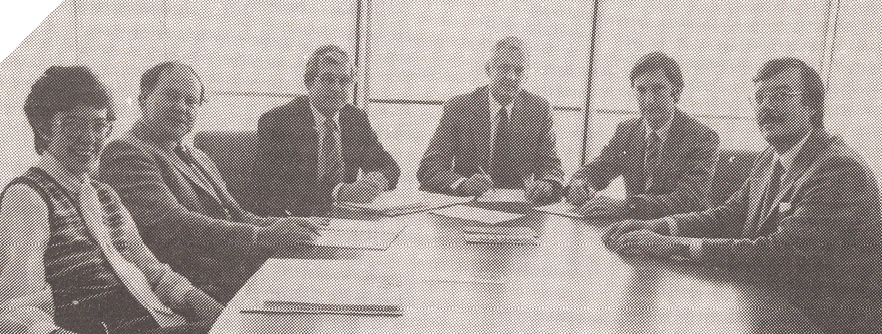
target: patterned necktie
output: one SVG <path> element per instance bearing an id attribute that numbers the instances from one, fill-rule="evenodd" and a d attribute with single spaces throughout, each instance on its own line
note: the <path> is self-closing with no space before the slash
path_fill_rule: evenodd
<path id="1" fill-rule="evenodd" d="M 661 141 L 659 136 L 656 131 L 650 131 L 645 154 L 644 175 L 645 183 L 645 187 L 644 191 L 648 191 L 652 184 L 653 179 L 658 163 L 659 153 Z"/>
<path id="2" fill-rule="evenodd" d="M 494 185 L 498 188 L 516 188 L 520 186 L 514 183 L 523 182 L 516 174 L 514 167 L 509 163 L 511 159 L 511 134 L 509 124 L 509 116 L 505 107 L 501 107 L 498 113 L 498 120 L 494 140 L 491 161 L 491 168 L 490 172 L 493 179 Z"/>
<path id="3" fill-rule="evenodd" d="M 342 172 L 342 160 L 338 138 L 339 127 L 332 117 L 327 117 L 323 123 L 323 134 L 321 142 L 318 171 L 319 171 L 319 179 L 324 181 L 329 184 L 334 184 L 338 183 Z"/>
<path id="4" fill-rule="evenodd" d="M 150 312 L 156 322 L 162 327 L 180 326 L 187 323 L 186 319 L 175 313 L 160 301 L 152 290 L 148 281 L 142 271 L 132 263 L 125 259 L 113 244 L 113 239 L 104 220 L 105 215 L 96 190 L 88 180 L 80 185 L 79 201 L 84 217 L 84 222 L 93 237 L 115 273 L 138 302 Z"/>

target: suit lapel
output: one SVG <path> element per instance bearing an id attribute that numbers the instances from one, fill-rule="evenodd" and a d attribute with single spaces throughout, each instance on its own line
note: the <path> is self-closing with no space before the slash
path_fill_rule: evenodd
<path id="1" fill-rule="evenodd" d="M 675 110 L 672 115 L 673 119 L 670 127 L 665 137 L 660 144 L 657 161 L 655 168 L 647 171 L 646 189 L 656 185 L 655 181 L 663 171 L 670 171 L 674 170 L 672 163 L 677 159 L 673 159 L 682 152 L 676 151 L 675 143 L 681 143 L 685 134 L 684 125 L 685 117 L 681 114 L 679 110 Z"/>
<path id="2" fill-rule="evenodd" d="M 743 236 L 749 238 L 753 238 L 762 219 L 767 218 L 767 212 L 760 212 L 764 196 L 770 186 L 771 181 L 774 170 L 774 157 L 773 148 L 769 147 L 764 153 L 761 162 L 763 165 L 761 179 L 752 181 L 751 187 L 749 210 L 743 232 Z"/>
<path id="3" fill-rule="evenodd" d="M 797 154 L 790 169 L 786 174 L 782 176 L 782 181 L 778 192 L 775 196 L 770 209 L 763 215 L 763 219 L 759 222 L 766 222 L 774 209 L 778 207 L 781 202 L 787 194 L 793 187 L 798 179 L 802 179 L 809 167 L 813 166 L 817 156 L 821 150 L 825 142 L 826 135 L 823 131 L 814 130 L 804 145 Z"/>
<path id="4" fill-rule="evenodd" d="M 476 138 L 476 147 L 479 159 L 478 165 L 486 172 L 490 172 L 490 165 L 491 163 L 494 139 L 491 135 L 491 129 L 494 117 L 493 113 L 498 111 L 489 111 L 489 96 L 488 87 L 484 86 L 474 92 L 475 109 L 473 123 L 474 128 L 476 132 L 473 138 Z M 468 137 L 464 137 L 466 141 Z"/>

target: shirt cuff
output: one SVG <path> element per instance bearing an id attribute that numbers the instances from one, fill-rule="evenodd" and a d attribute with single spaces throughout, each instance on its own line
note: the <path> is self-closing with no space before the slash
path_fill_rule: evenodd
<path id="1" fill-rule="evenodd" d="M 155 289 L 155 293 L 163 300 L 167 301 L 172 309 L 180 309 L 185 308 L 187 301 L 187 293 L 191 290 L 195 289 L 187 279 L 173 271 L 170 270 L 164 274 Z"/>
<path id="2" fill-rule="evenodd" d="M 29 328 L 29 332 L 27 333 L 34 334 L 46 334 L 51 333 L 59 329 L 54 323 L 50 322 L 42 322 L 33 324 Z"/>
<path id="3" fill-rule="evenodd" d="M 679 232 L 678 227 L 676 220 L 669 216 L 668 217 L 662 218 L 667 224 L 669 229 L 669 234 L 672 236 L 679 236 L 678 233 Z"/>
<path id="4" fill-rule="evenodd" d="M 331 195 L 332 195 L 332 198 L 333 202 L 337 202 L 338 200 L 338 194 L 340 189 L 345 183 L 340 182 L 342 183 L 338 183 L 334 188 Z"/>
<path id="5" fill-rule="evenodd" d="M 462 177 L 452 183 L 449 190 L 456 191 L 462 183 L 466 181 L 466 178 L 462 178 Z"/>
<path id="6" fill-rule="evenodd" d="M 703 244 L 703 240 L 699 238 L 687 238 L 687 242 L 689 247 L 689 255 L 691 259 L 696 260 L 700 258 Z"/>

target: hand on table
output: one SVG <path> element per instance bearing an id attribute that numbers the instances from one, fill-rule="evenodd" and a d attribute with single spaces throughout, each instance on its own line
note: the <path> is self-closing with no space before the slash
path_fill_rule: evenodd
<path id="1" fill-rule="evenodd" d="M 554 196 L 554 186 L 552 182 L 547 180 L 536 180 L 525 184 L 525 192 L 526 198 L 529 202 L 534 203 L 541 203 L 548 202 L 552 200 Z"/>
<path id="2" fill-rule="evenodd" d="M 469 178 L 463 181 L 457 188 L 457 193 L 462 196 L 479 196 L 493 188 L 493 183 L 489 175 L 481 173 L 476 173 Z"/>
<path id="3" fill-rule="evenodd" d="M 648 230 L 660 234 L 667 234 L 669 230 L 667 222 L 661 219 L 653 220 L 637 220 L 629 219 L 610 224 L 605 230 L 602 236 L 602 241 L 607 248 L 616 251 L 619 247 L 619 241 L 622 236 L 633 231 Z"/>
<path id="4" fill-rule="evenodd" d="M 255 238 L 255 242 L 260 246 L 266 249 L 277 250 L 282 250 L 287 249 L 290 245 L 297 244 L 307 243 L 313 240 L 318 236 L 318 232 L 321 227 L 328 225 L 329 218 L 319 218 L 313 217 L 309 218 L 293 217 L 286 217 L 275 220 L 272 225 L 265 227 L 257 227 L 257 232 Z"/>
<path id="5" fill-rule="evenodd" d="M 642 229 L 643 230 L 631 231 L 621 236 L 616 244 L 615 252 L 624 255 L 637 255 L 657 257 L 661 258 L 684 257 L 688 257 L 689 253 L 689 246 L 685 239 L 680 237 L 668 236 L 659 234 L 650 230 Z"/>
<path id="6" fill-rule="evenodd" d="M 576 209 L 576 213 L 584 216 L 610 219 L 625 218 L 628 211 L 627 202 L 624 200 L 614 199 L 604 196 L 595 196 Z"/>
<path id="7" fill-rule="evenodd" d="M 567 202 L 577 206 L 582 206 L 587 201 L 594 197 L 595 191 L 592 187 L 586 184 L 584 180 L 574 178 L 570 183 L 567 188 L 568 188 L 566 196 Z"/>
<path id="8" fill-rule="evenodd" d="M 345 183 L 340 186 L 337 196 L 337 200 L 341 202 L 362 203 L 368 203 L 376 199 L 382 191 L 380 187 L 381 185 L 377 183 L 378 181 L 372 179 L 364 178 L 352 183 Z"/>

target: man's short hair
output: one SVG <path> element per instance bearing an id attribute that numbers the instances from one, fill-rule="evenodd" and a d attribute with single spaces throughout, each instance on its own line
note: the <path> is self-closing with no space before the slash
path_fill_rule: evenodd
<path id="1" fill-rule="evenodd" d="M 801 80 L 802 100 L 803 105 L 808 108 L 819 112 L 811 119 L 812 124 L 815 128 L 819 128 L 823 127 L 824 100 L 825 90 L 819 73 L 802 60 L 790 57 L 768 60 L 760 69 L 757 75 L 753 80 L 754 83 L 767 80 L 774 76 L 792 68 L 799 70 Z"/>
<path id="2" fill-rule="evenodd" d="M 630 81 L 632 85 L 638 76 L 655 71 L 661 71 L 662 73 L 673 86 L 675 90 L 674 94 L 675 100 L 679 100 L 679 96 L 682 91 L 684 84 L 682 73 L 680 67 L 676 61 L 669 56 L 661 52 L 652 52 L 641 57 L 633 67 L 630 73 Z"/>
<path id="3" fill-rule="evenodd" d="M 84 66 L 65 67 L 61 66 L 52 66 L 44 72 L 40 78 L 33 84 L 24 104 L 24 110 L 29 123 L 34 133 L 34 146 L 37 153 L 42 154 L 49 148 L 49 138 L 44 138 L 45 130 L 51 129 L 51 124 L 56 114 L 69 112 L 78 107 L 86 107 L 98 110 L 106 110 L 108 122 L 116 120 L 112 99 L 107 89 L 97 78 L 90 69 Z"/>
<path id="4" fill-rule="evenodd" d="M 320 66 L 325 65 L 342 65 L 349 62 L 348 55 L 343 49 L 336 45 L 324 45 L 313 52 L 308 61 L 307 62 L 304 77 L 304 82 L 306 87 L 310 87 L 319 74 Z"/>
<path id="5" fill-rule="evenodd" d="M 196 78 L 200 85 L 199 105 L 205 102 L 205 87 L 203 81 L 196 71 L 189 65 L 174 61 L 167 61 L 154 66 L 147 70 L 142 76 L 140 82 L 140 86 L 139 101 L 143 101 L 156 89 L 160 75 L 168 70 L 175 68 L 182 68 L 193 74 Z"/>
<path id="6" fill-rule="evenodd" d="M 494 57 L 498 54 L 502 52 L 518 52 L 526 55 L 525 44 L 520 38 L 512 36 L 508 36 L 496 42 L 493 48 L 493 53 Z"/>

